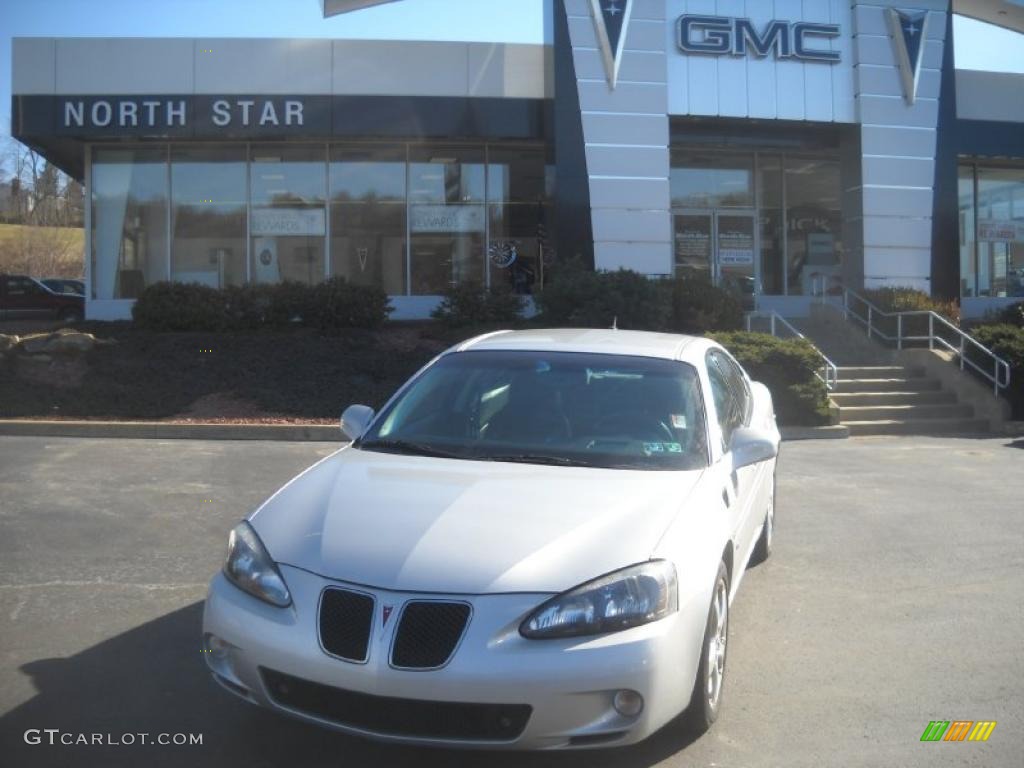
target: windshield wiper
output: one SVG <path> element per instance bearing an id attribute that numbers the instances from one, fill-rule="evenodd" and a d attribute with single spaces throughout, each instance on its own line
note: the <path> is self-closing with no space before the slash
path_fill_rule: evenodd
<path id="1" fill-rule="evenodd" d="M 368 442 L 361 442 L 354 447 L 375 451 L 443 458 L 455 458 L 462 459 L 469 458 L 464 455 L 440 449 L 430 445 L 413 441 L 396 439 L 392 440 L 380 439 Z"/>
<path id="2" fill-rule="evenodd" d="M 518 463 L 529 463 L 564 466 L 585 467 L 596 467 L 595 463 L 579 459 L 541 454 L 524 454 L 492 455 L 486 455 L 472 458 L 479 460 Z"/>

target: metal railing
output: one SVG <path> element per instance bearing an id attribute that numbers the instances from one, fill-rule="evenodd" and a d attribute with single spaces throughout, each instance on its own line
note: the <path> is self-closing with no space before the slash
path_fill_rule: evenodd
<path id="1" fill-rule="evenodd" d="M 821 370 L 814 373 L 824 384 L 828 391 L 834 390 L 838 381 L 838 368 L 813 342 L 776 312 L 772 310 L 767 311 L 763 310 L 745 313 L 745 326 L 747 331 L 752 331 L 752 319 L 756 317 L 769 319 L 770 334 L 775 337 L 784 338 L 779 331 L 780 327 L 789 332 L 790 336 L 802 339 L 808 343 L 820 357 L 823 362 Z"/>
<path id="2" fill-rule="evenodd" d="M 811 285 L 814 296 L 820 299 L 824 305 L 830 306 L 843 313 L 844 319 L 855 321 L 865 328 L 869 339 L 875 338 L 894 345 L 901 351 L 908 342 L 927 342 L 929 350 L 933 350 L 938 346 L 957 356 L 961 370 L 968 366 L 993 385 L 994 394 L 998 396 L 1000 390 L 1008 387 L 1010 382 L 1010 365 L 988 348 L 935 311 L 922 310 L 885 312 L 857 291 L 842 287 L 842 308 L 825 300 L 824 281 L 814 280 Z M 927 334 L 907 332 L 910 318 L 927 317 Z M 977 354 L 991 366 L 990 371 L 970 358 L 972 353 Z M 942 332 L 952 336 L 952 341 L 944 336 Z M 891 318 L 895 318 L 895 328 L 892 327 Z M 888 325 L 889 331 L 882 329 L 884 324 Z M 890 322 L 882 323 L 883 318 Z"/>

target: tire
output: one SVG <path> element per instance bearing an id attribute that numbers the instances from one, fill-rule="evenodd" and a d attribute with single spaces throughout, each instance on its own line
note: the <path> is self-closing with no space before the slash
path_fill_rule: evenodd
<path id="1" fill-rule="evenodd" d="M 83 316 L 81 310 L 70 308 L 72 309 L 65 309 L 60 313 L 59 318 L 61 322 L 72 323 L 77 323 L 83 321 Z"/>
<path id="2" fill-rule="evenodd" d="M 750 558 L 750 565 L 757 565 L 766 561 L 770 556 L 773 550 L 774 532 L 776 486 L 774 473 L 772 488 L 760 537 L 756 543 Z"/>
<path id="3" fill-rule="evenodd" d="M 690 703 L 683 717 L 685 728 L 694 735 L 699 735 L 707 731 L 718 717 L 721 705 L 728 645 L 729 577 L 725 563 L 721 561 L 717 573 L 703 639 L 699 664 Z"/>

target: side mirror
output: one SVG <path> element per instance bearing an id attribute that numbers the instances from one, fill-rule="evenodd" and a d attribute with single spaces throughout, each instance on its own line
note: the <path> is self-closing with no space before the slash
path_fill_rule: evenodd
<path id="1" fill-rule="evenodd" d="M 733 468 L 737 469 L 776 457 L 778 453 L 779 443 L 779 436 L 777 432 L 754 428 L 738 428 L 733 432 L 730 445 L 730 449 L 733 459 Z"/>
<path id="2" fill-rule="evenodd" d="M 353 441 L 359 438 L 366 430 L 370 424 L 375 414 L 374 409 L 364 405 L 350 405 L 343 413 L 340 420 L 340 427 L 344 436 Z"/>

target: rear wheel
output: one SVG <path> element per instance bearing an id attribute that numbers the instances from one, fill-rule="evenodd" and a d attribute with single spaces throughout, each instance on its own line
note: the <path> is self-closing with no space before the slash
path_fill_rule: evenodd
<path id="1" fill-rule="evenodd" d="M 727 655 L 729 596 L 729 578 L 726 564 L 721 562 L 717 573 L 705 631 L 697 675 L 689 706 L 684 716 L 684 722 L 690 731 L 697 734 L 707 731 L 717 718 L 721 704 Z"/>
<path id="2" fill-rule="evenodd" d="M 83 318 L 81 309 L 69 308 L 61 311 L 59 318 L 62 322 L 73 323 L 81 322 Z"/>

